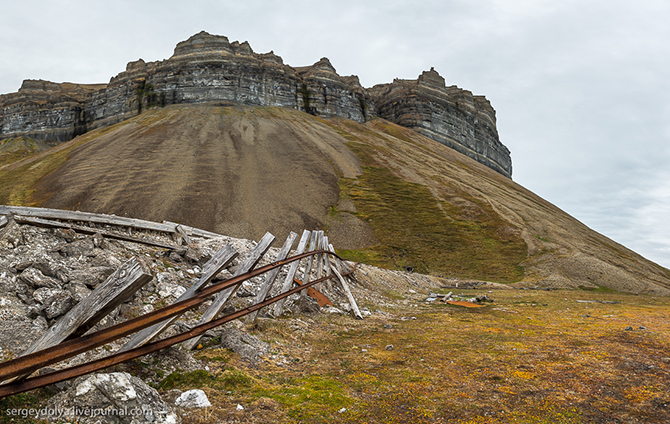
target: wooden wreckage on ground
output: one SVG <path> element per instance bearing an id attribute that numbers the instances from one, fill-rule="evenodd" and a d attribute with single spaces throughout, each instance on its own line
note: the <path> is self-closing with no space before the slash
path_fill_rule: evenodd
<path id="1" fill-rule="evenodd" d="M 289 256 L 298 234 L 291 232 L 273 263 L 255 268 L 276 238 L 267 232 L 241 263 L 230 279 L 209 283 L 239 254 L 229 243 L 215 253 L 203 267 L 201 277 L 172 304 L 93 333 L 86 333 L 122 303 L 129 299 L 153 278 L 136 258 L 129 259 L 53 325 L 18 357 L 0 364 L 0 398 L 42 387 L 101 370 L 179 343 L 186 349 L 193 349 L 205 332 L 233 320 L 246 316 L 246 323 L 254 323 L 261 308 L 272 306 L 275 317 L 281 315 L 286 297 L 299 292 L 313 296 L 322 307 L 330 301 L 314 287 L 321 283 L 332 284 L 331 279 L 341 285 L 356 318 L 363 319 L 346 279 L 352 279 L 356 266 L 339 258 L 323 232 L 304 230 L 293 255 Z M 98 234 L 103 237 L 148 245 L 183 253 L 191 242 L 191 237 L 216 238 L 222 235 L 166 221 L 160 223 L 111 215 L 30 207 L 0 206 L 0 229 L 13 219 L 16 223 L 51 228 L 63 228 L 86 234 Z M 130 335 L 130 340 L 118 351 L 104 358 L 44 374 L 31 375 L 43 368 Z M 243 282 L 258 276 L 265 276 L 251 306 L 221 315 L 224 306 Z M 183 314 L 200 306 L 208 300 L 213 300 L 196 325 L 182 333 L 162 339 L 157 337 Z M 147 230 L 171 234 L 176 243 L 170 244 L 154 239 L 98 228 L 94 225 L 132 230 Z M 278 295 L 268 298 L 272 285 L 281 283 Z M 282 267 L 288 270 L 282 282 L 276 281 Z M 305 261 L 303 272 L 298 276 L 301 261 Z"/>

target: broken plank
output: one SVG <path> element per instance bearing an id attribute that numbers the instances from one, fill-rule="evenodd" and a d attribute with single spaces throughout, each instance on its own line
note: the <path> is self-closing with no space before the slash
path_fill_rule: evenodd
<path id="1" fill-rule="evenodd" d="M 264 282 L 260 288 L 254 300 L 254 304 L 260 303 L 264 301 L 274 282 L 277 276 L 280 271 L 281 267 L 278 267 L 267 273 Z M 276 261 L 280 261 L 286 259 L 290 251 L 297 236 L 298 235 L 291 231 L 275 260 Z M 246 316 L 246 323 L 253 323 L 256 319 L 257 315 L 259 311 L 255 311 Z"/>
<path id="2" fill-rule="evenodd" d="M 15 219 L 17 223 L 53 228 L 64 228 L 71 229 L 77 232 L 92 235 L 98 233 L 105 237 L 125 241 L 143 244 L 177 251 L 184 251 L 184 247 L 172 245 L 152 240 L 144 239 L 115 233 L 99 229 L 87 227 L 56 221 L 39 218 L 16 215 Z"/>
<path id="3" fill-rule="evenodd" d="M 76 338 L 82 335 L 123 302 L 127 300 L 139 289 L 152 279 L 152 275 L 146 272 L 140 262 L 135 258 L 131 258 L 92 291 L 90 295 L 80 301 L 62 317 L 38 339 L 19 355 L 24 356 L 58 344 L 65 340 Z M 15 377 L 19 379 L 23 377 Z"/>
<path id="4" fill-rule="evenodd" d="M 176 303 L 191 297 L 202 287 L 212 280 L 215 276 L 237 256 L 238 252 L 230 245 L 226 245 L 215 253 L 212 257 L 203 267 L 201 277 L 174 302 Z M 155 324 L 136 333 L 119 351 L 126 351 L 144 344 L 150 341 L 171 325 L 175 321 L 180 317 L 179 315 L 165 321 Z"/>
<path id="5" fill-rule="evenodd" d="M 353 311 L 356 318 L 363 319 L 359 309 L 355 300 L 351 292 L 348 284 L 337 269 L 335 266 L 331 268 L 336 275 L 342 286 L 346 296 L 351 306 Z"/>
<path id="6" fill-rule="evenodd" d="M 189 245 L 191 244 L 191 241 L 189 237 L 186 233 L 184 229 L 181 225 L 177 225 L 175 228 L 176 232 L 180 235 L 186 244 Z"/>
<path id="7" fill-rule="evenodd" d="M 281 289 L 281 293 L 288 291 L 291 287 L 295 275 L 298 269 L 300 261 L 292 262 L 287 275 L 285 279 Z M 298 255 L 304 252 L 310 237 L 311 232 L 305 229 L 302 234 L 296 250 L 293 255 Z M 285 298 L 279 300 L 274 307 L 274 316 L 277 317 L 281 315 L 283 311 L 283 307 L 286 299 Z"/>
<path id="8" fill-rule="evenodd" d="M 258 243 L 254 249 L 250 254 L 239 266 L 233 276 L 238 276 L 246 273 L 253 269 L 270 247 L 276 238 L 268 231 Z M 217 316 L 230 296 L 239 288 L 239 284 L 219 293 L 214 299 L 212 303 L 202 316 L 197 325 L 203 324 L 212 320 Z M 197 336 L 187 341 L 182 344 L 183 348 L 190 350 L 197 346 L 200 336 Z"/>

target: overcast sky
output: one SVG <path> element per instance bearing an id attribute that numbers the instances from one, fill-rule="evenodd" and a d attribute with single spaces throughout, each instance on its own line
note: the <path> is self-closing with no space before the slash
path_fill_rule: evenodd
<path id="1" fill-rule="evenodd" d="M 187 1 L 0 0 L 0 93 L 16 92 L 24 78 L 87 83 L 104 82 L 125 69 L 125 63 L 142 58 L 147 62 L 171 57 L 175 44 L 202 30 L 234 40 L 249 41 L 255 52 L 264 53 L 272 50 L 292 66 L 305 66 L 327 56 L 341 75 L 357 74 L 365 87 L 392 81 L 393 77 L 413 79 L 433 66 L 448 82 L 488 97 L 497 112 L 500 140 L 512 151 L 513 179 L 561 208 L 594 229 L 666 267 L 670 267 L 670 136 L 670 0 L 448 0 L 320 1 L 193 0 Z"/>

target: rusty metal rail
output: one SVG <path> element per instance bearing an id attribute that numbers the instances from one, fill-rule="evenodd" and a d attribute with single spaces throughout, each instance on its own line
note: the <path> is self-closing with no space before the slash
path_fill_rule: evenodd
<path id="1" fill-rule="evenodd" d="M 316 254 L 327 254 L 341 260 L 334 252 L 327 250 L 314 250 L 272 263 L 236 277 L 210 285 L 201 289 L 192 297 L 94 333 L 65 341 L 57 345 L 0 364 L 0 381 L 6 381 L 12 378 L 32 373 L 42 368 L 96 348 L 197 307 L 216 294 L 228 288 L 237 286 L 245 281 L 285 265 Z M 206 323 L 194 327 L 183 333 L 83 364 L 30 378 L 0 385 L 0 399 L 6 397 L 77 377 L 128 361 L 201 335 L 211 329 L 261 309 L 306 288 L 335 277 L 333 274 L 314 280 L 284 292 L 276 296 Z M 355 265 L 352 270 L 342 274 L 342 276 L 352 276 L 355 270 Z"/>

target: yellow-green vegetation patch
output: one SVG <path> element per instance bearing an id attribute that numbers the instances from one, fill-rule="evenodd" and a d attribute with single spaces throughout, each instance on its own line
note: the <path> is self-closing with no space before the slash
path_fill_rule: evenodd
<path id="1" fill-rule="evenodd" d="M 349 407 L 354 400 L 347 396 L 340 381 L 328 376 L 311 375 L 304 377 L 285 380 L 281 385 L 259 391 L 259 395 L 275 400 L 287 409 L 289 417 L 310 422 L 332 422 L 332 418 L 340 409 Z"/>
<path id="2" fill-rule="evenodd" d="M 52 146 L 45 143 L 28 138 L 17 137 L 0 140 L 0 166 L 13 163 L 31 156 L 36 153 L 40 152 L 47 149 Z"/>
<path id="3" fill-rule="evenodd" d="M 490 206 L 471 197 L 467 199 L 484 212 L 473 216 L 463 211 L 461 206 L 437 200 L 426 186 L 408 182 L 396 176 L 389 170 L 376 164 L 368 147 L 361 143 L 352 143 L 347 145 L 365 164 L 363 174 L 356 179 L 340 179 L 340 193 L 353 201 L 359 218 L 370 225 L 379 244 L 365 249 L 339 252 L 346 258 L 388 268 L 399 269 L 410 267 L 419 272 L 455 277 L 484 279 L 502 282 L 514 282 L 523 278 L 523 269 L 518 265 L 526 258 L 527 246 L 518 235 L 498 231 L 506 224 Z"/>

